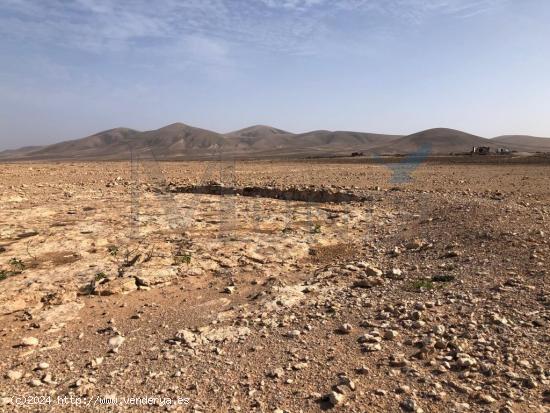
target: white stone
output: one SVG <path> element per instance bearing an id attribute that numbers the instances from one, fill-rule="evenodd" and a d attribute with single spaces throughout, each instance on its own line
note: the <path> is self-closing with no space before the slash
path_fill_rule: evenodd
<path id="1" fill-rule="evenodd" d="M 37 338 L 33 337 L 24 337 L 21 342 L 21 345 L 30 347 L 35 346 L 36 346 L 39 344 L 39 340 Z"/>
<path id="2" fill-rule="evenodd" d="M 23 374 L 21 371 L 11 370 L 10 370 L 6 373 L 6 377 L 10 379 L 11 380 L 18 380 L 22 378 Z"/>
<path id="3" fill-rule="evenodd" d="M 121 346 L 125 340 L 125 338 L 119 335 L 116 336 L 111 338 L 110 338 L 108 343 L 110 347 L 117 348 Z"/>

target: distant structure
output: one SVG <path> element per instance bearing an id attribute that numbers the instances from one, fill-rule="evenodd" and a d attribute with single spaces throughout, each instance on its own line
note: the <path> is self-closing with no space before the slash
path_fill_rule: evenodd
<path id="1" fill-rule="evenodd" d="M 351 156 L 354 157 L 360 156 L 364 156 L 364 153 L 362 152 L 352 152 Z"/>
<path id="2" fill-rule="evenodd" d="M 490 152 L 490 147 L 482 146 L 473 146 L 472 149 L 471 154 L 486 155 L 488 155 Z"/>
<path id="3" fill-rule="evenodd" d="M 496 151 L 496 153 L 501 155 L 510 154 L 511 152 L 512 151 L 508 148 L 497 148 Z"/>

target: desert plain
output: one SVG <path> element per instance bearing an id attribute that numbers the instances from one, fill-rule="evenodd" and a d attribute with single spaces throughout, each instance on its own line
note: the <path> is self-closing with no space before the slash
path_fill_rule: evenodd
<path id="1" fill-rule="evenodd" d="M 465 157 L 371 162 L 362 158 L 244 161 L 225 159 L 191 162 L 25 162 L 0 164 L 0 411 L 69 411 L 310 412 L 550 412 L 550 241 L 550 157 L 538 155 L 527 157 Z M 152 398 L 138 406 L 133 398 Z"/>

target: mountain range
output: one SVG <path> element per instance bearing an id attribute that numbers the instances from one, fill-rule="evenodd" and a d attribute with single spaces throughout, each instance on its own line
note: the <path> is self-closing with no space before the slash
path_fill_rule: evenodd
<path id="1" fill-rule="evenodd" d="M 436 155 L 469 152 L 473 146 L 505 147 L 518 152 L 550 152 L 550 138 L 544 138 L 521 135 L 507 135 L 489 139 L 452 129 L 440 128 L 431 129 L 405 136 L 347 131 L 337 131 L 319 130 L 296 134 L 269 126 L 257 125 L 225 134 L 218 133 L 180 123 L 175 123 L 155 130 L 142 131 L 126 128 L 117 128 L 103 131 L 87 137 L 44 146 L 31 146 L 0 152 L 0 160 L 110 160 L 127 159 L 131 156 L 143 158 L 172 159 L 206 159 L 216 157 L 255 158 L 343 156 L 356 152 L 381 155 L 404 154 L 412 154 L 421 150 Z"/>

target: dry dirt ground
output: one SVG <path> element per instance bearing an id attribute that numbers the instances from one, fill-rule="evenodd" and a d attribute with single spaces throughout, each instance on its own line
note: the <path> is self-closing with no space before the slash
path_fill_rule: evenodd
<path id="1" fill-rule="evenodd" d="M 77 411 L 304 412 L 550 412 L 550 242 L 550 160 L 541 159 L 529 162 L 370 164 L 354 161 L 142 163 L 25 163 L 0 165 L 0 411 Z M 252 187 L 245 196 L 231 189 Z"/>

